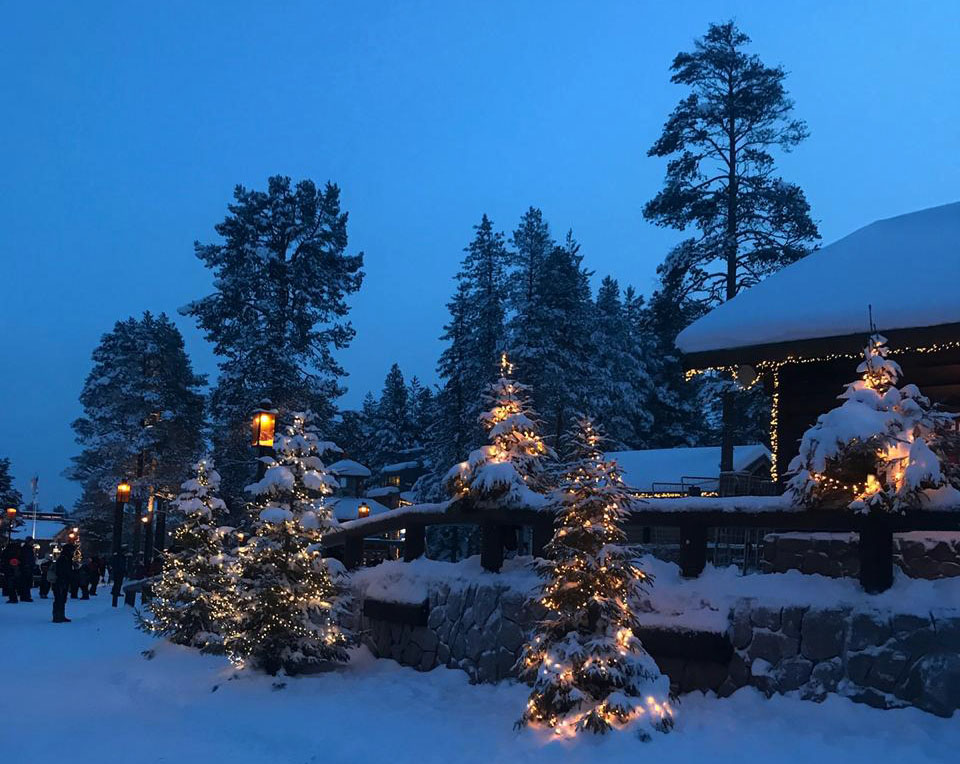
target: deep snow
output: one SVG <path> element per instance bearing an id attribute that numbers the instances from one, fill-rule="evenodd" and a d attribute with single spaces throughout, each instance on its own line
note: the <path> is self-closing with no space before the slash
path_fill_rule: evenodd
<path id="1" fill-rule="evenodd" d="M 782 696 L 767 700 L 753 691 L 741 691 L 727 700 L 685 695 L 679 705 L 677 730 L 646 745 L 623 733 L 565 743 L 532 731 L 516 732 L 511 728 L 528 694 L 522 685 L 470 686 L 463 672 L 441 669 L 423 674 L 359 652 L 352 666 L 333 673 L 285 680 L 285 689 L 274 689 L 272 678 L 250 674 L 235 675 L 225 660 L 163 643 L 134 630 L 130 608 L 111 609 L 105 592 L 88 602 L 69 600 L 67 610 L 73 624 L 50 624 L 50 601 L 0 606 L 0 652 L 4 657 L 4 689 L 0 696 L 0 718 L 4 720 L 0 759 L 11 764 L 42 764 L 68 761 L 72 764 L 143 764 L 147 762 L 259 764 L 341 763 L 524 762 L 633 762 L 652 756 L 669 763 L 766 761 L 781 764 L 869 761 L 873 764 L 955 761 L 960 742 L 958 718 L 944 720 L 913 709 L 878 711 L 834 696 L 821 705 Z M 152 661 L 139 653 L 155 646 Z"/>

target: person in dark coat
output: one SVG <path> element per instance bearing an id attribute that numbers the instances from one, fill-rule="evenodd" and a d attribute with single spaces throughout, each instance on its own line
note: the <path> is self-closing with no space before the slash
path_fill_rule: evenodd
<path id="1" fill-rule="evenodd" d="M 73 552 L 71 552 L 70 559 L 70 564 L 69 587 L 70 598 L 75 599 L 79 598 L 79 592 L 81 583 L 80 566 L 76 565 L 73 560 Z M 74 544 L 70 544 L 71 547 L 75 548 Z"/>
<path id="2" fill-rule="evenodd" d="M 73 544 L 68 543 L 63 547 L 59 556 L 53 566 L 55 579 L 53 586 L 54 597 L 53 602 L 53 623 L 69 622 L 71 620 L 65 617 L 65 609 L 67 598 L 73 579 L 73 556 L 75 549 Z"/>
<path id="3" fill-rule="evenodd" d="M 19 562 L 20 546 L 19 541 L 10 541 L 3 550 L 2 557 L 2 572 L 4 583 L 4 589 L 8 598 L 8 604 L 17 604 L 19 601 L 18 593 L 19 577 Z"/>
<path id="4" fill-rule="evenodd" d="M 88 579 L 88 588 L 90 596 L 96 596 L 97 592 L 97 587 L 100 577 L 100 565 L 97 557 L 93 556 L 86 564 Z"/>
<path id="5" fill-rule="evenodd" d="M 32 602 L 32 590 L 36 559 L 35 554 L 32 537 L 27 537 L 21 546 L 20 554 L 19 577 L 19 593 L 21 601 L 26 602 Z"/>
<path id="6" fill-rule="evenodd" d="M 120 551 L 112 556 L 110 568 L 111 570 L 112 590 L 112 594 L 115 599 L 120 597 L 122 585 L 127 573 L 126 545 Z"/>
<path id="7" fill-rule="evenodd" d="M 80 599 L 89 600 L 89 586 L 90 584 L 89 569 L 88 565 L 84 562 L 76 566 L 77 573 L 79 581 L 79 587 Z"/>
<path id="8" fill-rule="evenodd" d="M 40 575 L 39 590 L 40 598 L 44 599 L 48 598 L 48 594 L 51 588 L 51 584 L 48 578 L 48 573 L 52 565 L 52 560 L 49 558 L 44 558 L 40 565 Z"/>

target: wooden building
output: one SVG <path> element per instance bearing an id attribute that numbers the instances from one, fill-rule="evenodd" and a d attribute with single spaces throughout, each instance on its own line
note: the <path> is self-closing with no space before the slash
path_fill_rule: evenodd
<path id="1" fill-rule="evenodd" d="M 744 385 L 756 379 L 765 385 L 773 400 L 770 428 L 773 478 L 782 482 L 783 474 L 798 449 L 800 438 L 821 414 L 834 407 L 846 384 L 857 378 L 856 370 L 871 330 L 871 318 L 877 330 L 887 338 L 892 357 L 903 369 L 901 384 L 915 383 L 927 397 L 953 411 L 960 411 L 960 202 L 875 222 L 815 252 L 711 311 L 678 335 L 677 343 L 691 372 L 709 369 L 731 370 Z"/>

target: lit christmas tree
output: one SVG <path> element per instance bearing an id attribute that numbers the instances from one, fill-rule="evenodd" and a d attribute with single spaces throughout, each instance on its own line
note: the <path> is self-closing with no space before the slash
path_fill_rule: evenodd
<path id="1" fill-rule="evenodd" d="M 223 516 L 226 506 L 219 496 L 220 477 L 210 463 L 202 461 L 194 466 L 194 475 L 182 484 L 180 493 L 172 505 L 172 511 L 182 514 L 183 520 L 174 532 L 172 548 L 165 557 L 162 576 L 154 585 L 149 614 L 139 615 L 138 625 L 141 629 L 168 637 L 173 643 L 199 648 L 205 652 L 223 653 L 223 642 L 217 616 L 223 602 L 230 599 L 232 558 L 224 551 L 223 538 L 231 529 L 218 527 L 217 520 Z"/>
<path id="2" fill-rule="evenodd" d="M 794 473 L 787 487 L 797 502 L 809 506 L 844 506 L 857 511 L 899 511 L 922 505 L 924 492 L 947 484 L 935 449 L 941 430 L 949 430 L 952 416 L 931 408 L 930 402 L 914 384 L 896 387 L 902 373 L 898 364 L 889 358 L 885 338 L 876 334 L 871 336 L 864 352 L 864 359 L 857 368 L 862 378 L 847 385 L 844 393 L 839 396 L 843 403 L 820 417 L 802 438 L 799 454 L 791 462 L 789 471 Z"/>
<path id="3" fill-rule="evenodd" d="M 330 661 L 345 662 L 352 635 L 341 624 L 351 604 L 340 573 L 321 558 L 319 539 L 335 523 L 324 501 L 337 484 L 326 472 L 320 454 L 325 450 L 337 449 L 333 444 L 321 443 L 312 424 L 312 414 L 295 414 L 285 433 L 275 440 L 276 457 L 268 465 L 263 479 L 246 489 L 255 497 L 251 505 L 253 535 L 238 549 L 236 593 L 229 613 L 223 614 L 226 624 L 225 643 L 228 654 L 237 665 L 249 664 L 274 675 L 282 669 L 292 675 L 307 666 Z"/>
<path id="4" fill-rule="evenodd" d="M 490 443 L 472 452 L 467 461 L 458 464 L 447 473 L 446 482 L 451 494 L 458 496 L 470 496 L 479 507 L 511 506 L 540 507 L 548 503 L 543 493 L 547 488 L 546 461 L 556 457 L 540 436 L 537 416 L 530 406 L 527 386 L 519 383 L 512 378 L 513 367 L 504 353 L 501 360 L 500 378 L 491 384 L 484 401 L 491 407 L 480 415 L 480 420 L 487 432 Z"/>
<path id="5" fill-rule="evenodd" d="M 545 580 L 538 600 L 547 616 L 539 623 L 518 664 L 521 678 L 532 683 L 533 689 L 519 724 L 545 725 L 560 735 L 573 735 L 584 729 L 597 733 L 636 722 L 645 736 L 648 730 L 667 731 L 674 722 L 668 701 L 669 683 L 633 632 L 638 625 L 630 603 L 642 594 L 650 578 L 635 565 L 622 525 L 633 500 L 622 480 L 616 462 L 604 460 L 601 448 L 603 433 L 588 417 L 579 421 L 570 436 L 572 459 L 557 495 L 560 506 L 555 534 L 546 548 L 547 559 L 537 563 L 538 571 Z"/>

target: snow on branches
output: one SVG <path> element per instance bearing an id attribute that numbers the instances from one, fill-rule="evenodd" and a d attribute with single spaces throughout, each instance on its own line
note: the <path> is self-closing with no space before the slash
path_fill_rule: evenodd
<path id="1" fill-rule="evenodd" d="M 787 486 L 795 501 L 805 505 L 845 506 L 858 512 L 881 511 L 901 512 L 905 509 L 922 506 L 930 491 L 948 485 L 937 452 L 938 442 L 953 425 L 953 417 L 932 407 L 929 401 L 913 383 L 897 388 L 902 372 L 898 364 L 889 358 L 885 338 L 874 333 L 864 351 L 864 359 L 856 369 L 862 378 L 849 384 L 839 397 L 843 403 L 820 417 L 803 436 L 798 456 L 792 460 L 788 471 L 794 473 Z"/>
<path id="2" fill-rule="evenodd" d="M 336 524 L 323 498 L 332 492 L 336 482 L 326 472 L 320 456 L 324 450 L 340 450 L 318 439 L 311 414 L 293 414 L 292 421 L 275 443 L 276 457 L 269 462 L 263 479 L 247 488 L 254 498 L 250 506 L 253 534 L 238 551 L 236 592 L 224 640 L 229 657 L 238 665 L 248 663 L 273 675 L 282 669 L 292 675 L 307 666 L 329 661 L 345 662 L 352 634 L 341 624 L 351 604 L 340 565 L 322 559 L 319 542 L 323 532 Z"/>
<path id="3" fill-rule="evenodd" d="M 194 466 L 194 475 L 181 485 L 181 491 L 171 507 L 184 518 L 174 532 L 172 548 L 165 556 L 162 575 L 154 585 L 149 614 L 138 617 L 138 625 L 141 629 L 168 637 L 173 643 L 199 648 L 205 652 L 223 653 L 223 641 L 217 615 L 223 601 L 229 598 L 232 560 L 224 549 L 224 535 L 232 529 L 218 528 L 216 522 L 227 509 L 219 496 L 220 476 L 209 462 L 202 461 Z"/>
<path id="4" fill-rule="evenodd" d="M 584 729 L 599 733 L 635 722 L 644 730 L 668 730 L 674 721 L 668 700 L 669 683 L 634 633 L 638 623 L 629 604 L 640 596 L 651 579 L 635 565 L 622 525 L 632 499 L 615 462 L 602 459 L 603 432 L 588 418 L 580 419 L 570 437 L 573 456 L 556 496 L 560 507 L 555 533 L 545 550 L 547 558 L 537 563 L 538 573 L 546 579 L 540 590 L 539 603 L 547 613 L 537 626 L 532 641 L 525 646 L 518 665 L 521 677 L 534 685 L 519 725 L 544 725 L 566 737 Z"/>
<path id="5" fill-rule="evenodd" d="M 504 353 L 501 360 L 501 375 L 489 388 L 484 398 L 490 408 L 478 417 L 488 434 L 489 444 L 471 452 L 467 460 L 455 466 L 447 473 L 445 480 L 451 493 L 458 496 L 469 495 L 481 506 L 544 507 L 548 502 L 542 492 L 545 488 L 545 461 L 555 456 L 539 434 L 537 415 L 530 406 L 528 387 L 512 379 L 513 367 Z"/>

